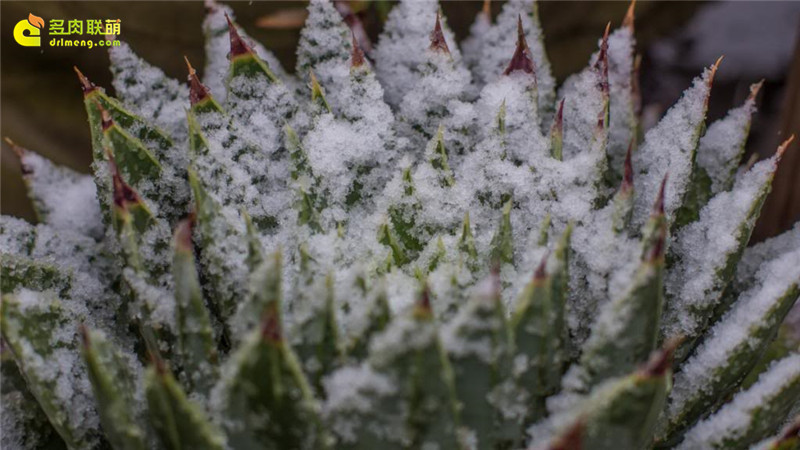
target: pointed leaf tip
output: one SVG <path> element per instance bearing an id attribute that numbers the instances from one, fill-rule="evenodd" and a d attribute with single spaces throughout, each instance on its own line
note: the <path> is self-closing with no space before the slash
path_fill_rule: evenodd
<path id="1" fill-rule="evenodd" d="M 558 109 L 556 115 L 555 123 L 559 130 L 563 129 L 563 113 L 565 98 L 562 98 L 560 102 L 559 101 Z"/>
<path id="2" fill-rule="evenodd" d="M 19 146 L 15 143 L 8 137 L 3 137 L 4 141 L 9 145 L 11 149 L 20 160 L 21 161 L 25 154 L 25 149 Z M 23 169 L 23 175 L 25 171 L 25 170 L 24 166 Z"/>
<path id="3" fill-rule="evenodd" d="M 757 96 L 765 81 L 766 80 L 762 79 L 759 82 L 755 83 L 750 86 L 750 92 L 747 101 L 752 102 L 754 102 Z"/>
<path id="4" fill-rule="evenodd" d="M 264 341 L 275 343 L 280 342 L 283 340 L 282 334 L 280 320 L 277 308 L 277 305 L 272 304 L 266 308 L 263 314 L 260 326 L 261 336 Z"/>
<path id="5" fill-rule="evenodd" d="M 414 308 L 414 317 L 419 318 L 425 319 L 430 317 L 432 313 L 432 306 L 430 296 L 430 288 L 426 282 L 423 286 Z"/>
<path id="6" fill-rule="evenodd" d="M 440 51 L 447 54 L 451 54 L 445 39 L 441 25 L 440 15 L 437 11 L 435 24 L 434 29 L 431 34 L 431 39 L 430 50 L 435 51 Z"/>
<path id="7" fill-rule="evenodd" d="M 633 188 L 633 177 L 632 156 L 632 152 L 634 141 L 633 137 L 630 142 L 627 150 L 625 159 L 624 163 L 624 167 L 622 185 L 622 189 L 626 189 L 629 190 Z"/>
<path id="8" fill-rule="evenodd" d="M 188 57 L 184 56 L 188 71 L 188 75 L 187 79 L 189 83 L 190 93 L 190 104 L 193 106 L 211 95 L 208 89 L 198 78 L 195 70 L 189 62 Z"/>
<path id="9" fill-rule="evenodd" d="M 780 145 L 776 151 L 776 164 L 782 159 L 783 155 L 789 147 L 794 140 L 796 135 L 792 134 L 791 136 L 782 143 Z"/>
<path id="10" fill-rule="evenodd" d="M 684 339 L 680 337 L 668 340 L 663 348 L 653 353 L 649 361 L 644 365 L 640 371 L 641 374 L 647 377 L 659 377 L 664 375 L 672 367 L 674 352 L 683 341 Z"/>
<path id="11" fill-rule="evenodd" d="M 175 245 L 178 250 L 190 252 L 192 251 L 192 229 L 194 225 L 195 218 L 194 214 L 190 214 L 188 217 L 180 221 L 176 227 L 175 234 Z"/>
<path id="12" fill-rule="evenodd" d="M 713 83 L 713 81 L 716 73 L 721 63 L 724 58 L 724 55 L 721 55 L 709 69 L 710 69 L 710 73 L 708 77 L 708 81 L 707 81 L 709 88 Z"/>
<path id="13" fill-rule="evenodd" d="M 522 26 L 521 15 L 518 15 L 518 25 L 517 30 L 518 36 L 516 48 L 511 60 L 508 66 L 503 73 L 503 75 L 508 75 L 514 71 L 521 70 L 526 73 L 533 74 L 535 73 L 535 69 L 531 54 L 525 38 L 524 30 Z"/>
<path id="14" fill-rule="evenodd" d="M 665 252 L 666 236 L 666 226 L 662 223 L 656 239 L 650 250 L 649 254 L 647 258 L 649 262 L 653 263 L 658 261 L 663 260 Z"/>
<path id="15" fill-rule="evenodd" d="M 235 25 L 227 14 L 225 14 L 229 29 L 230 43 L 230 57 L 234 57 L 240 55 L 252 53 L 252 49 L 250 47 L 242 38 L 238 32 Z"/>
<path id="16" fill-rule="evenodd" d="M 607 96 L 609 95 L 609 83 L 608 72 L 609 68 L 608 53 L 608 41 L 611 23 L 608 22 L 601 41 L 600 50 L 597 61 L 594 68 L 599 71 L 601 76 L 601 82 L 600 87 L 602 92 Z M 601 116 L 604 117 L 606 113 L 602 112 Z"/>
<path id="17" fill-rule="evenodd" d="M 81 89 L 84 95 L 88 94 L 98 88 L 90 81 L 88 79 L 76 66 L 72 66 L 77 75 L 79 79 L 81 85 Z"/>
<path id="18" fill-rule="evenodd" d="M 491 0 L 484 0 L 483 3 L 482 7 L 481 12 L 484 16 L 486 16 L 487 20 L 491 20 Z"/>
<path id="19" fill-rule="evenodd" d="M 534 273 L 534 281 L 540 281 L 544 280 L 547 276 L 547 272 L 546 268 L 549 255 L 549 251 L 547 251 L 541 260 Z"/>
<path id="20" fill-rule="evenodd" d="M 630 6 L 629 6 L 622 24 L 622 26 L 628 28 L 632 31 L 634 30 L 634 13 L 636 2 L 636 0 L 632 0 Z"/>
<path id="21" fill-rule="evenodd" d="M 351 59 L 351 67 L 354 68 L 363 66 L 365 62 L 365 56 L 363 51 L 360 47 L 354 33 L 351 31 L 352 42 Z"/>

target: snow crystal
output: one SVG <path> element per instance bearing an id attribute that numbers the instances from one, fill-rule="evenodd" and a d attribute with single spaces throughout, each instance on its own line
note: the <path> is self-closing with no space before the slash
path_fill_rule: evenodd
<path id="1" fill-rule="evenodd" d="M 775 328 L 784 317 L 776 315 L 777 299 L 792 288 L 796 290 L 800 276 L 800 251 L 796 250 L 785 254 L 761 267 L 757 275 L 759 285 L 743 293 L 730 311 L 711 329 L 703 342 L 683 365 L 680 372 L 676 374 L 666 413 L 666 418 L 674 418 L 690 402 L 697 398 L 708 395 L 710 388 L 715 385 L 721 375 L 720 371 L 728 367 L 730 358 L 741 352 L 751 352 L 759 349 L 765 344 L 764 340 L 753 337 L 757 333 L 762 333 L 766 330 Z"/>
<path id="2" fill-rule="evenodd" d="M 225 14 L 234 22 L 235 18 L 233 11 L 229 6 L 212 1 L 202 25 L 205 38 L 205 47 L 206 63 L 204 71 L 203 83 L 207 86 L 216 100 L 223 104 L 226 102 L 227 91 L 225 84 L 229 70 L 228 54 L 230 49 L 229 29 Z M 239 35 L 245 40 L 262 60 L 267 64 L 274 74 L 287 82 L 291 81 L 277 58 L 261 44 L 252 40 L 242 29 L 238 28 Z"/>
<path id="3" fill-rule="evenodd" d="M 417 68 L 425 62 L 426 54 L 424 50 L 430 46 L 430 35 L 434 28 L 439 6 L 437 0 L 402 0 L 391 10 L 374 52 L 378 77 L 385 90 L 386 101 L 393 106 L 398 106 L 405 95 L 415 87 L 421 78 Z M 445 18 L 442 16 L 442 29 L 446 42 L 450 43 L 449 48 L 454 64 L 461 65 L 461 56 L 454 35 L 447 26 Z"/>
<path id="4" fill-rule="evenodd" d="M 297 50 L 297 65 L 296 72 L 301 79 L 308 83 L 312 71 L 324 89 L 334 99 L 347 81 L 349 76 L 349 62 L 352 49 L 352 43 L 350 31 L 332 2 L 328 0 L 312 0 L 307 8 L 309 13 L 304 27 L 301 32 Z"/>
<path id="5" fill-rule="evenodd" d="M 684 440 L 678 448 L 686 450 L 703 447 L 725 448 L 730 445 L 730 441 L 744 437 L 745 433 L 751 430 L 758 415 L 770 414 L 770 407 L 779 396 L 785 395 L 789 386 L 800 383 L 800 354 L 793 354 L 771 364 L 767 371 L 761 374 L 755 384 L 746 390 L 735 395 L 732 401 L 708 418 L 700 422 L 686 433 Z"/>
<path id="6" fill-rule="evenodd" d="M 635 154 L 633 162 L 636 191 L 634 207 L 634 223 L 639 224 L 644 222 L 655 200 L 664 176 L 668 173 L 669 177 L 665 195 L 664 208 L 668 219 L 672 220 L 674 212 L 680 207 L 685 193 L 689 186 L 695 149 L 705 116 L 713 69 L 706 69 L 700 77 L 695 78 L 692 86 L 684 92 L 682 97 L 667 113 L 657 126 L 648 131 L 643 143 Z"/>
<path id="7" fill-rule="evenodd" d="M 483 35 L 479 57 L 474 58 L 479 62 L 475 68 L 475 77 L 479 85 L 490 83 L 498 79 L 509 62 L 516 46 L 518 17 L 521 17 L 526 40 L 534 63 L 537 83 L 539 92 L 538 103 L 541 114 L 543 130 L 549 128 L 550 118 L 553 112 L 555 95 L 555 80 L 551 73 L 550 64 L 546 55 L 543 40 L 543 34 L 538 21 L 537 6 L 533 0 L 511 0 L 504 4 L 503 8 L 496 21 Z"/>
<path id="8" fill-rule="evenodd" d="M 367 363 L 359 366 L 348 366 L 337 370 L 324 379 L 323 383 L 327 396 L 323 406 L 323 416 L 330 422 L 332 430 L 345 442 L 354 442 L 357 436 L 356 431 L 364 425 L 359 419 L 359 415 L 365 418 L 375 413 L 380 399 L 394 394 L 397 388 L 394 382 L 389 377 L 375 371 Z"/>
<path id="9" fill-rule="evenodd" d="M 189 106 L 189 91 L 187 86 L 174 79 L 167 77 L 161 69 L 151 65 L 136 55 L 127 43 L 121 41 L 119 46 L 109 47 L 110 65 L 113 76 L 113 83 L 117 96 L 137 113 L 147 118 L 166 130 L 175 138 L 182 140 L 186 137 L 186 122 L 184 118 L 184 112 Z"/>
<path id="10" fill-rule="evenodd" d="M 28 172 L 26 177 L 36 209 L 44 222 L 58 229 L 68 230 L 96 238 L 101 238 L 103 231 L 99 205 L 96 195 L 96 188 L 91 176 L 79 174 L 65 167 L 55 165 L 50 161 L 34 152 L 26 151 L 22 157 L 22 163 Z"/>
<path id="11" fill-rule="evenodd" d="M 624 26 L 611 33 L 608 39 L 608 68 L 610 96 L 608 150 L 610 168 L 616 173 L 622 175 L 624 159 L 629 145 L 636 134 L 637 126 L 636 107 L 633 89 L 635 39 L 631 28 Z"/>
<path id="12" fill-rule="evenodd" d="M 754 99 L 748 99 L 743 106 L 731 110 L 726 117 L 715 122 L 709 126 L 705 134 L 700 140 L 697 155 L 697 164 L 704 169 L 711 179 L 711 192 L 715 194 L 730 189 L 736 169 L 739 165 L 748 133 L 751 117 L 756 108 Z"/>
<path id="13" fill-rule="evenodd" d="M 406 93 L 399 105 L 399 117 L 406 124 L 407 134 L 412 137 L 411 147 L 413 151 L 419 152 L 436 131 L 442 124 L 448 132 L 448 147 L 459 153 L 465 152 L 470 144 L 471 127 L 474 120 L 471 104 L 463 102 L 470 83 L 470 72 L 462 65 L 456 65 L 451 54 L 440 50 L 428 49 L 423 52 L 425 58 L 416 69 L 419 78 Z"/>
<path id="14" fill-rule="evenodd" d="M 759 199 L 765 193 L 774 172 L 776 161 L 774 157 L 759 163 L 738 180 L 732 191 L 718 194 L 700 211 L 700 219 L 680 230 L 670 251 L 681 260 L 668 272 L 665 284 L 669 299 L 667 312 L 663 324 L 666 336 L 683 335 L 689 337 L 696 336 L 702 324 L 703 316 L 692 311 L 708 311 L 715 306 L 728 280 L 721 279 L 720 272 L 741 246 L 745 245 L 757 215 L 751 214 L 751 210 L 758 205 Z"/>

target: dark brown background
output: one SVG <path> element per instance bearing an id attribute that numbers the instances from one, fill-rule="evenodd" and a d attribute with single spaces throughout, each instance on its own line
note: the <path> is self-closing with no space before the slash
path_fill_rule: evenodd
<path id="1" fill-rule="evenodd" d="M 130 44 L 138 54 L 173 77 L 183 79 L 186 71 L 181 57 L 186 54 L 198 69 L 203 67 L 203 38 L 200 26 L 204 13 L 202 2 L 19 2 L 3 1 L 0 5 L 0 56 L 0 134 L 67 166 L 87 173 L 91 157 L 89 135 L 79 89 L 71 66 L 76 65 L 97 84 L 110 88 L 108 57 L 104 48 L 26 48 L 16 45 L 11 36 L 14 24 L 31 13 L 47 19 L 118 18 L 122 20 L 121 38 Z M 629 5 L 625 2 L 594 1 L 546 2 L 539 3 L 548 53 L 559 82 L 584 66 L 607 22 L 618 25 Z M 654 40 L 677 33 L 703 3 L 688 2 L 639 2 L 636 13 L 636 34 L 639 48 L 644 54 L 642 80 L 644 100 L 663 110 L 680 96 L 680 88 L 668 88 L 658 78 L 667 74 L 685 87 L 696 73 L 685 73 L 679 68 L 653 67 L 646 51 Z M 772 153 L 779 139 L 793 132 L 800 135 L 800 55 L 797 49 L 792 67 L 782 79 L 768 81 L 761 98 L 761 111 L 755 120 L 749 151 L 767 155 Z M 254 26 L 259 17 L 304 7 L 303 2 L 232 2 L 238 21 L 251 35 L 275 52 L 286 68 L 293 68 L 299 28 L 286 21 L 283 28 L 262 29 Z M 760 239 L 786 228 L 800 217 L 800 180 L 793 174 L 800 165 L 800 155 L 796 147 L 787 153 L 774 185 L 774 191 L 765 208 L 755 239 Z M 4 144 L 2 149 L 0 212 L 34 220 L 25 194 L 16 157 Z M 730 107 L 741 102 L 746 95 L 748 85 L 756 80 L 733 80 L 715 85 L 709 112 L 710 119 L 719 118 Z M 463 39 L 481 6 L 480 2 L 444 1 L 442 8 L 458 38 Z M 374 7 L 364 15 L 365 24 L 374 42 L 382 24 Z M 495 15 L 500 9 L 500 3 L 491 5 Z"/>

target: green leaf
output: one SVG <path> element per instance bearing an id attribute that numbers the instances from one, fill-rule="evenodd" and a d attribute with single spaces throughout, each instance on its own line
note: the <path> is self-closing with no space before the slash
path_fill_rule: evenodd
<path id="1" fill-rule="evenodd" d="M 244 239 L 220 212 L 220 206 L 214 198 L 209 195 L 194 171 L 189 169 L 189 182 L 195 201 L 196 223 L 196 238 L 200 252 L 200 265 L 209 301 L 221 319 L 226 324 L 233 315 L 240 298 L 246 294 L 246 273 L 240 269 L 235 260 L 247 254 L 247 245 Z"/>
<path id="2" fill-rule="evenodd" d="M 396 388 L 380 393 L 376 392 L 369 395 L 378 407 L 367 422 L 360 425 L 356 431 L 360 448 L 374 448 L 370 445 L 379 443 L 389 449 L 402 448 L 421 448 L 425 442 L 435 442 L 444 448 L 459 448 L 457 433 L 459 422 L 452 369 L 439 339 L 427 288 L 425 287 L 410 315 L 394 319 L 383 333 L 376 335 L 371 342 L 368 363 L 372 370 L 391 381 Z"/>
<path id="3" fill-rule="evenodd" d="M 150 210 L 135 190 L 123 181 L 118 171 L 112 164 L 113 178 L 113 187 L 114 203 L 112 209 L 112 224 L 116 231 L 122 250 L 127 265 L 144 274 L 148 273 L 153 274 L 156 268 L 152 267 L 144 267 L 140 251 L 140 247 L 147 244 L 144 239 L 144 234 L 156 226 L 156 222 Z"/>
<path id="4" fill-rule="evenodd" d="M 280 83 L 280 81 L 264 61 L 260 59 L 244 40 L 240 36 L 236 25 L 228 19 L 228 23 L 231 42 L 229 80 L 236 77 L 242 76 L 250 78 L 264 79 L 271 83 Z M 237 91 L 228 86 L 229 94 L 237 95 Z"/>
<path id="5" fill-rule="evenodd" d="M 632 220 L 634 201 L 634 193 L 632 159 L 633 142 L 630 144 L 625 159 L 621 186 L 612 199 L 613 208 L 612 213 L 612 223 L 613 231 L 618 234 L 622 232 L 628 228 Z"/>
<path id="6" fill-rule="evenodd" d="M 63 450 L 67 449 L 64 442 L 50 423 L 46 415 L 33 395 L 28 388 L 25 380 L 19 370 L 9 348 L 9 344 L 4 341 L 0 341 L 0 398 L 2 402 L 3 426 L 3 435 L 0 443 L 4 446 L 14 443 L 26 449 Z"/>
<path id="7" fill-rule="evenodd" d="M 307 176 L 313 178 L 313 174 L 310 165 L 307 154 L 298 135 L 290 125 L 286 124 L 283 129 L 284 130 L 286 146 L 290 156 L 293 166 L 290 173 L 293 180 L 297 180 L 302 176 Z"/>
<path id="8" fill-rule="evenodd" d="M 162 169 L 160 164 L 151 151 L 144 146 L 141 141 L 128 133 L 114 122 L 104 120 L 103 127 L 103 143 L 107 145 L 122 176 L 125 180 L 138 190 L 145 183 L 156 183 L 161 176 Z"/>
<path id="9" fill-rule="evenodd" d="M 701 336 L 729 309 L 731 298 L 722 295 L 736 274 L 736 267 L 744 252 L 755 224 L 770 188 L 780 156 L 788 145 L 788 141 L 780 147 L 776 156 L 757 164 L 741 176 L 733 191 L 719 194 L 701 211 L 700 220 L 685 227 L 677 234 L 671 254 L 676 261 L 669 270 L 666 289 L 671 300 L 666 303 L 664 331 L 667 338 L 682 334 L 687 340 L 678 352 L 679 362 L 694 347 Z M 697 252 L 697 240 L 713 235 L 727 235 L 730 239 L 703 252 Z M 715 212 L 725 210 L 729 220 L 720 221 Z"/>
<path id="10" fill-rule="evenodd" d="M 561 375 L 561 361 L 556 361 L 556 357 L 564 344 L 563 318 L 560 322 L 557 317 L 563 317 L 563 312 L 557 311 L 564 307 L 563 303 L 557 304 L 553 296 L 553 279 L 546 269 L 548 256 L 546 253 L 532 279 L 525 287 L 517 300 L 511 319 L 511 327 L 513 339 L 513 349 L 515 356 L 515 375 L 519 384 L 530 395 L 527 422 L 543 417 L 545 413 L 544 399 L 559 385 L 552 385 L 552 370 Z"/>
<path id="11" fill-rule="evenodd" d="M 540 225 L 539 237 L 537 243 L 540 246 L 547 246 L 549 238 L 549 232 L 551 225 L 552 220 L 552 216 L 548 212 Z"/>
<path id="12" fill-rule="evenodd" d="M 163 131 L 151 124 L 146 120 L 130 111 L 117 100 L 107 95 L 103 89 L 96 86 L 87 79 L 75 68 L 81 82 L 84 98 L 84 104 L 89 118 L 89 122 L 92 139 L 93 158 L 96 162 L 104 160 L 102 118 L 102 109 L 107 111 L 112 121 L 140 141 L 148 148 L 157 150 L 156 156 L 161 156 L 174 145 L 172 141 Z"/>
<path id="13" fill-rule="evenodd" d="M 591 330 L 591 334 L 584 346 L 580 361 L 583 380 L 587 388 L 594 386 L 606 379 L 623 375 L 630 372 L 639 364 L 643 362 L 656 347 L 663 301 L 664 254 L 666 243 L 666 222 L 661 214 L 650 219 L 658 223 L 657 227 L 649 228 L 653 234 L 643 236 L 643 240 L 649 249 L 648 253 L 640 263 L 628 287 L 621 296 L 613 300 L 602 309 Z"/>
<path id="14" fill-rule="evenodd" d="M 634 177 L 637 181 L 637 195 L 634 202 L 634 224 L 638 226 L 646 219 L 646 213 L 658 187 L 658 180 L 663 179 L 668 172 L 672 181 L 670 185 L 670 194 L 665 200 L 664 210 L 671 223 L 671 232 L 694 220 L 694 214 L 690 203 L 691 193 L 690 183 L 695 165 L 695 157 L 699 139 L 702 134 L 711 86 L 719 61 L 717 63 L 704 70 L 703 74 L 695 78 L 691 86 L 684 93 L 680 100 L 671 107 L 659 124 L 647 131 L 643 144 L 636 149 L 633 163 L 635 171 Z"/>
<path id="15" fill-rule="evenodd" d="M 555 378 L 560 378 L 567 359 L 567 353 L 569 342 L 566 321 L 567 304 L 569 293 L 569 272 L 571 253 L 571 241 L 572 231 L 574 227 L 570 221 L 558 240 L 551 259 L 549 271 L 551 282 L 552 299 L 555 315 L 552 325 L 556 336 L 560 338 L 561 342 L 553 348 L 554 352 L 552 356 L 554 363 L 553 369 L 550 373 L 549 384 L 557 385 Z"/>
<path id="16" fill-rule="evenodd" d="M 245 221 L 247 237 L 248 251 L 246 262 L 250 272 L 252 274 L 255 270 L 265 259 L 263 252 L 263 248 L 249 214 L 243 209 L 242 209 L 241 213 Z"/>
<path id="17" fill-rule="evenodd" d="M 430 162 L 433 167 L 439 174 L 439 183 L 441 187 L 451 187 L 455 185 L 455 180 L 451 169 L 448 163 L 448 155 L 444 143 L 444 126 L 440 125 L 436 134 L 429 143 L 426 153 Z"/>
<path id="18" fill-rule="evenodd" d="M 175 287 L 176 318 L 179 356 L 183 375 L 182 379 L 190 392 L 197 392 L 207 395 L 218 377 L 217 362 L 217 352 L 208 310 L 206 308 L 196 270 L 191 238 L 192 224 L 191 218 L 179 223 L 175 233 L 174 243 L 173 276 Z"/>
<path id="19" fill-rule="evenodd" d="M 243 301 L 239 299 L 232 325 L 234 333 L 233 337 L 235 341 L 239 341 L 252 331 L 260 323 L 262 311 L 280 304 L 282 293 L 282 269 L 283 259 L 282 254 L 279 250 L 255 268 L 253 272 L 249 277 L 247 294 Z"/>
<path id="20" fill-rule="evenodd" d="M 278 299 L 264 304 L 260 328 L 253 331 L 243 342 L 240 348 L 228 361 L 228 367 L 221 381 L 222 385 L 220 417 L 228 438 L 228 446 L 237 449 L 270 449 L 327 448 L 327 437 L 321 426 L 317 405 L 310 386 L 301 369 L 297 358 L 283 336 Z"/>
<path id="21" fill-rule="evenodd" d="M 667 348 L 656 352 L 645 366 L 630 375 L 601 384 L 575 410 L 564 413 L 567 417 L 556 417 L 551 420 L 560 428 L 552 442 L 569 441 L 570 434 L 579 436 L 578 442 L 589 443 L 591 450 L 611 450 L 648 448 L 657 418 L 664 406 L 672 374 L 670 368 L 672 364 L 672 345 Z M 560 447 L 551 444 L 550 448 L 583 448 L 582 446 L 574 447 Z"/>
<path id="22" fill-rule="evenodd" d="M 493 274 L 448 325 L 445 340 L 453 371 L 456 396 L 460 400 L 462 424 L 475 433 L 478 449 L 504 448 L 514 442 L 520 432 L 519 425 L 522 417 L 509 417 L 504 414 L 504 408 L 518 400 L 519 392 L 511 373 L 511 330 L 508 324 L 500 295 L 500 282 L 498 274 Z"/>
<path id="23" fill-rule="evenodd" d="M 732 400 L 707 419 L 700 422 L 687 432 L 680 448 L 714 448 L 718 449 L 745 448 L 761 440 L 778 430 L 791 411 L 797 407 L 800 396 L 800 354 L 795 354 L 774 362 L 766 372 L 761 375 L 756 383 L 747 390 L 738 392 Z"/>
<path id="24" fill-rule="evenodd" d="M 185 85 L 165 75 L 161 69 L 148 63 L 137 55 L 126 42 L 120 42 L 116 45 L 108 48 L 113 84 L 116 95 L 124 102 L 141 111 L 148 111 L 151 116 L 148 118 L 181 140 L 186 137 L 186 124 L 175 111 L 182 111 L 188 104 L 189 92 Z"/>
<path id="25" fill-rule="evenodd" d="M 514 238 L 512 232 L 510 216 L 513 201 L 509 198 L 505 203 L 502 210 L 502 215 L 499 227 L 492 240 L 490 246 L 491 247 L 490 260 L 493 264 L 501 264 L 503 263 L 514 264 Z"/>
<path id="26" fill-rule="evenodd" d="M 3 295 L 0 313 L 0 326 L 2 334 L 29 389 L 53 426 L 69 448 L 90 448 L 100 442 L 100 430 L 91 428 L 85 417 L 74 414 L 74 401 L 85 396 L 91 397 L 91 393 L 83 391 L 81 374 L 72 372 L 74 364 L 80 364 L 78 359 L 80 351 L 76 336 L 77 324 L 59 300 L 51 293 L 24 291 L 15 296 Z M 74 388 L 66 393 L 57 387 L 63 383 L 69 383 Z M 91 407 L 86 413 L 89 418 L 97 413 Z M 54 358 L 61 358 L 60 363 Z"/>
<path id="27" fill-rule="evenodd" d="M 388 224 L 384 223 L 378 227 L 378 241 L 382 244 L 390 247 L 391 251 L 391 256 L 394 262 L 397 266 L 403 266 L 408 260 L 405 252 L 400 243 Z"/>
<path id="28" fill-rule="evenodd" d="M 72 231 L 98 239 L 104 234 L 99 209 L 92 208 L 97 204 L 96 193 L 90 176 L 79 173 L 65 166 L 59 165 L 41 155 L 18 146 L 8 138 L 4 138 L 19 158 L 24 182 L 38 221 L 60 229 Z M 73 202 L 85 203 L 80 214 L 70 214 L 74 211 L 64 200 L 68 197 Z"/>
<path id="29" fill-rule="evenodd" d="M 61 296 L 68 296 L 71 288 L 72 274 L 54 265 L 41 261 L 34 260 L 27 257 L 4 253 L 0 253 L 0 290 L 4 293 L 14 293 L 18 288 L 23 288 L 40 291 L 49 290 L 55 290 Z"/>
<path id="30" fill-rule="evenodd" d="M 466 212 L 461 229 L 461 233 L 458 244 L 458 248 L 463 260 L 471 271 L 477 271 L 478 267 L 478 255 L 470 223 L 469 212 Z"/>
<path id="31" fill-rule="evenodd" d="M 219 101 L 224 103 L 226 91 L 224 86 L 230 63 L 228 56 L 230 47 L 229 26 L 226 20 L 225 15 L 234 20 L 234 12 L 229 6 L 218 2 L 208 4 L 211 5 L 206 8 L 206 16 L 203 22 L 203 33 L 205 37 L 205 56 L 204 81 Z M 258 54 L 263 56 L 270 67 L 277 76 L 286 76 L 285 72 L 280 63 L 274 55 L 246 34 L 244 30 L 238 29 L 238 34 L 249 42 L 253 43 Z"/>
<path id="32" fill-rule="evenodd" d="M 151 424 L 164 447 L 173 450 L 179 450 L 191 448 L 207 449 L 211 450 L 224 448 L 223 438 L 212 426 L 201 409 L 189 400 L 177 382 L 159 359 L 155 364 L 147 369 L 145 373 L 145 391 L 148 407 L 148 415 Z"/>
<path id="33" fill-rule="evenodd" d="M 100 332 L 88 330 L 82 326 L 83 348 L 83 356 L 92 386 L 101 421 L 105 435 L 115 450 L 144 450 L 147 446 L 145 440 L 145 435 L 136 418 L 136 410 L 134 398 L 135 387 L 128 363 L 114 346 Z"/>
<path id="34" fill-rule="evenodd" d="M 403 197 L 399 202 L 389 207 L 388 212 L 391 229 L 391 235 L 395 237 L 396 243 L 402 246 L 401 255 L 396 252 L 391 238 L 387 237 L 383 232 L 379 230 L 379 241 L 390 246 L 395 254 L 395 262 L 400 266 L 407 262 L 406 258 L 415 259 L 424 247 L 421 227 L 417 222 L 418 216 L 422 206 L 416 194 L 411 173 L 411 168 L 405 168 L 402 172 Z"/>
<path id="35" fill-rule="evenodd" d="M 744 293 L 733 308 L 710 330 L 708 336 L 683 365 L 675 378 L 668 408 L 660 422 L 658 438 L 662 445 L 670 444 L 680 437 L 684 430 L 725 399 L 754 366 L 763 352 L 776 336 L 779 325 L 784 319 L 800 294 L 799 278 L 796 262 L 800 252 L 796 251 L 770 262 L 759 271 L 763 284 Z"/>
<path id="36" fill-rule="evenodd" d="M 754 450 L 796 450 L 800 449 L 800 415 L 798 415 L 776 436 L 764 441 L 758 445 L 753 447 Z"/>
<path id="37" fill-rule="evenodd" d="M 555 159 L 561 161 L 563 160 L 563 116 L 564 98 L 559 103 L 558 109 L 550 131 L 550 155 Z"/>
<path id="38" fill-rule="evenodd" d="M 383 331 L 389 324 L 392 319 L 392 313 L 385 288 L 382 285 L 373 289 L 372 295 L 374 298 L 371 303 L 367 319 L 367 325 L 351 345 L 347 355 L 358 360 L 363 360 L 367 355 L 368 351 L 368 347 L 372 338 Z"/>
<path id="39" fill-rule="evenodd" d="M 332 113 L 331 108 L 325 96 L 325 94 L 322 88 L 313 72 L 314 71 L 309 71 L 311 91 L 312 114 L 316 116 L 325 113 Z"/>
<path id="40" fill-rule="evenodd" d="M 307 375 L 318 396 L 323 397 L 324 393 L 322 382 L 322 378 L 330 373 L 341 360 L 338 326 L 335 313 L 333 275 L 329 275 L 325 278 L 324 293 L 309 286 L 304 286 L 311 291 L 311 296 L 324 296 L 324 299 L 315 298 L 309 299 L 311 311 L 305 312 L 304 317 L 295 326 L 293 331 L 299 335 L 298 343 L 294 345 L 295 350 L 304 367 Z"/>
<path id="41" fill-rule="evenodd" d="M 756 97 L 763 83 L 763 81 L 750 86 L 750 94 L 742 106 L 730 110 L 724 118 L 718 120 L 710 125 L 700 140 L 697 155 L 697 166 L 702 169 L 701 174 L 707 178 L 701 192 L 710 197 L 712 195 L 730 190 L 734 184 L 736 172 L 742 160 L 753 114 L 756 110 Z M 700 207 L 705 205 L 700 203 Z"/>

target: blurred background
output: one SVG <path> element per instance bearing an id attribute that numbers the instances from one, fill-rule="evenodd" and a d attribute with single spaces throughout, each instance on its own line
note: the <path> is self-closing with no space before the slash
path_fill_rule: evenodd
<path id="1" fill-rule="evenodd" d="M 745 160 L 755 153 L 761 158 L 773 153 L 778 144 L 794 132 L 800 141 L 800 2 L 755 1 L 701 2 L 640 1 L 636 6 L 636 36 L 642 57 L 641 80 L 645 125 L 654 123 L 699 73 L 721 55 L 726 55 L 714 83 L 709 109 L 709 121 L 722 117 L 729 108 L 737 106 L 745 100 L 750 84 L 765 78 Z M 49 19 L 121 19 L 121 37 L 142 57 L 176 79 L 185 79 L 186 71 L 182 56 L 186 54 L 198 69 L 203 68 L 202 2 L 25 2 L 3 1 L 0 6 L 0 134 L 57 162 L 83 172 L 89 172 L 91 148 L 81 93 L 71 66 L 77 65 L 92 81 L 112 91 L 107 52 L 102 48 L 28 48 L 17 45 L 12 38 L 13 25 L 31 13 Z M 561 81 L 585 65 L 608 21 L 618 27 L 629 5 L 623 1 L 542 1 L 539 7 L 546 47 L 557 79 Z M 286 69 L 295 67 L 295 48 L 305 16 L 305 2 L 231 2 L 241 27 L 275 53 Z M 800 146 L 796 141 L 785 155 L 752 240 L 757 242 L 788 228 L 800 218 Z M 3 143 L 0 164 L 0 212 L 35 220 L 26 196 L 16 155 Z M 442 1 L 442 10 L 459 41 L 464 39 L 483 2 L 475 1 Z M 392 1 L 346 1 L 360 19 L 374 44 Z M 495 17 L 503 5 L 492 1 L 491 9 Z"/>

